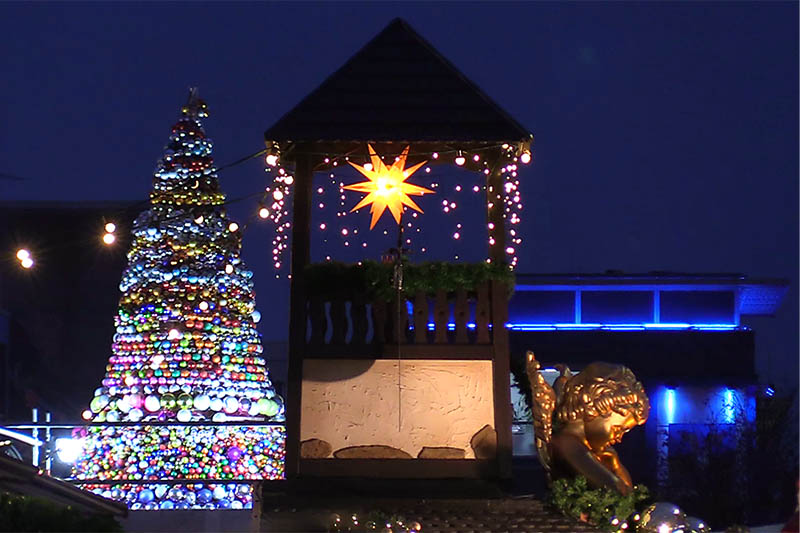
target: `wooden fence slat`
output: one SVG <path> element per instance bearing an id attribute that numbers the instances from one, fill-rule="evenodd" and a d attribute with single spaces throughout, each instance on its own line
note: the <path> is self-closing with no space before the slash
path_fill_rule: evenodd
<path id="1" fill-rule="evenodd" d="M 475 311 L 476 333 L 476 343 L 489 343 L 490 341 L 488 325 L 490 320 L 490 311 L 489 288 L 488 282 L 485 282 L 477 287 L 477 297 Z"/>
<path id="2" fill-rule="evenodd" d="M 447 328 L 449 316 L 449 309 L 446 292 L 440 289 L 436 291 L 434 307 L 434 321 L 435 327 L 434 343 L 439 344 L 447 343 Z"/>
<path id="3" fill-rule="evenodd" d="M 336 345 L 345 344 L 347 331 L 346 304 L 345 300 L 340 298 L 330 301 L 330 313 L 332 332 L 330 343 Z"/>
<path id="4" fill-rule="evenodd" d="M 352 331 L 351 344 L 357 345 L 361 345 L 365 343 L 368 329 L 366 302 L 362 295 L 356 295 L 351 299 L 350 314 L 352 325 Z"/>
<path id="5" fill-rule="evenodd" d="M 322 299 L 314 298 L 309 301 L 309 318 L 311 325 L 311 333 L 309 343 L 311 345 L 319 345 L 324 344 L 327 326 L 327 322 L 325 314 L 325 303 Z"/>
<path id="6" fill-rule="evenodd" d="M 377 344 L 384 344 L 386 341 L 387 303 L 381 300 L 374 301 L 372 306 L 373 324 L 373 342 Z"/>
<path id="7" fill-rule="evenodd" d="M 469 314 L 469 307 L 466 289 L 457 289 L 456 296 L 456 300 L 454 309 L 455 333 L 455 343 L 460 344 L 468 344 L 467 325 Z"/>
<path id="8" fill-rule="evenodd" d="M 420 290 L 416 292 L 414 303 L 414 342 L 417 344 L 427 344 L 428 340 L 427 335 L 428 329 L 429 309 L 427 297 L 424 291 Z"/>

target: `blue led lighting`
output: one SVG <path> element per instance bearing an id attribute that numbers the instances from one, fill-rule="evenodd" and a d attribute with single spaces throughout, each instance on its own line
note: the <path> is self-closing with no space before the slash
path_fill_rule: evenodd
<path id="1" fill-rule="evenodd" d="M 600 329 L 610 331 L 631 331 L 654 330 L 680 330 L 723 331 L 746 330 L 746 327 L 733 324 L 699 324 L 677 323 L 658 323 L 622 324 L 578 323 L 541 323 L 537 324 L 525 323 L 507 323 L 507 328 L 517 331 L 565 330 L 583 330 Z"/>
<path id="2" fill-rule="evenodd" d="M 428 326 L 428 331 L 435 331 L 435 323 L 429 321 Z M 473 322 L 469 322 L 471 323 L 467 323 L 467 328 L 473 331 L 476 327 L 476 324 Z M 451 322 L 447 326 L 447 330 L 454 331 L 455 329 L 455 323 Z M 409 329 L 414 329 L 412 325 Z"/>
<path id="3" fill-rule="evenodd" d="M 564 330 L 590 330 L 599 329 L 609 331 L 632 331 L 655 330 L 682 330 L 686 329 L 708 331 L 723 331 L 746 330 L 746 327 L 733 324 L 699 324 L 677 323 L 659 323 L 625 324 L 577 323 L 507 323 L 506 328 L 516 331 L 541 331 Z M 466 327 L 471 330 L 476 329 L 476 324 L 470 321 Z M 428 330 L 433 331 L 436 325 L 432 322 L 428 322 Z M 455 331 L 455 323 L 451 322 L 447 326 L 450 331 Z M 412 324 L 409 329 L 414 329 Z"/>
<path id="4" fill-rule="evenodd" d="M 676 392 L 674 388 L 667 388 L 665 392 L 665 400 L 666 422 L 668 424 L 672 424 L 674 421 L 676 398 Z"/>
<path id="5" fill-rule="evenodd" d="M 773 397 L 775 393 L 775 391 L 772 387 L 768 386 L 769 387 L 766 387 L 764 391 L 767 397 Z"/>
<path id="6" fill-rule="evenodd" d="M 733 423 L 735 416 L 734 392 L 731 388 L 726 388 L 724 392 L 723 411 L 723 418 L 726 423 Z"/>

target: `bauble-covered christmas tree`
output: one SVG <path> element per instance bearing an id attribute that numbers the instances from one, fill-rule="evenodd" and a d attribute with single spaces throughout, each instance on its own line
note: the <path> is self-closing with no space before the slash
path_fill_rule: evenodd
<path id="1" fill-rule="evenodd" d="M 151 207 L 134 222 L 127 266 L 120 285 L 121 294 L 111 355 L 102 384 L 82 416 L 92 423 L 86 438 L 83 455 L 76 465 L 76 477 L 87 480 L 141 480 L 192 479 L 223 480 L 277 478 L 283 474 L 283 406 L 270 381 L 258 331 L 252 275 L 240 260 L 241 230 L 224 212 L 225 195 L 221 192 L 211 154 L 212 143 L 203 130 L 200 120 L 207 117 L 207 107 L 193 89 L 154 173 Z M 96 485 L 93 490 L 130 503 L 133 508 L 238 507 L 249 504 L 249 498 L 241 497 L 249 487 L 219 484 L 210 487 L 170 485 L 175 490 L 156 487 Z M 110 424 L 138 421 L 140 426 Z M 225 423 L 205 426 L 201 422 Z"/>

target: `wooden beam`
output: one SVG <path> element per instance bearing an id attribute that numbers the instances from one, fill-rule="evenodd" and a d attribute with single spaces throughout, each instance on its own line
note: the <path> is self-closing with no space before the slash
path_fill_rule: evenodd
<path id="1" fill-rule="evenodd" d="M 385 478 L 404 479 L 489 478 L 494 477 L 496 470 L 495 460 L 485 459 L 342 459 L 328 458 L 326 459 L 301 459 L 302 469 L 304 476 Z"/>
<path id="2" fill-rule="evenodd" d="M 301 421 L 302 373 L 307 321 L 306 310 L 307 292 L 305 283 L 304 270 L 310 261 L 311 201 L 313 181 L 313 163 L 310 155 L 301 155 L 296 160 L 293 212 L 293 225 L 291 267 L 289 337 L 288 384 L 287 382 L 286 451 L 285 469 L 288 480 L 296 478 L 299 473 L 299 445 Z"/>
<path id="3" fill-rule="evenodd" d="M 386 344 L 378 346 L 345 344 L 337 345 L 323 344 L 319 345 L 307 345 L 305 359 L 377 359 L 430 360 L 491 360 L 494 356 L 493 346 L 489 344 L 469 344 L 465 345 L 435 344 L 416 345 L 412 344 L 401 344 L 398 351 L 398 344 Z"/>

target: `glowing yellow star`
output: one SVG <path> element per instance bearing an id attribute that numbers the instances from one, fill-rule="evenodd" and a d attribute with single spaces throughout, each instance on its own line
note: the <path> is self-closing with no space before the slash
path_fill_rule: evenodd
<path id="1" fill-rule="evenodd" d="M 432 190 L 405 182 L 414 172 L 428 161 L 424 161 L 407 169 L 404 168 L 410 147 L 408 145 L 390 167 L 386 167 L 369 143 L 368 148 L 371 161 L 371 169 L 350 162 L 349 164 L 370 180 L 345 186 L 344 189 L 368 193 L 351 211 L 352 212 L 370 204 L 372 217 L 370 226 L 372 230 L 384 211 L 388 208 L 397 223 L 400 224 L 403 206 L 407 206 L 421 213 L 423 212 L 419 207 L 408 195 L 422 196 L 426 193 L 434 193 Z"/>

